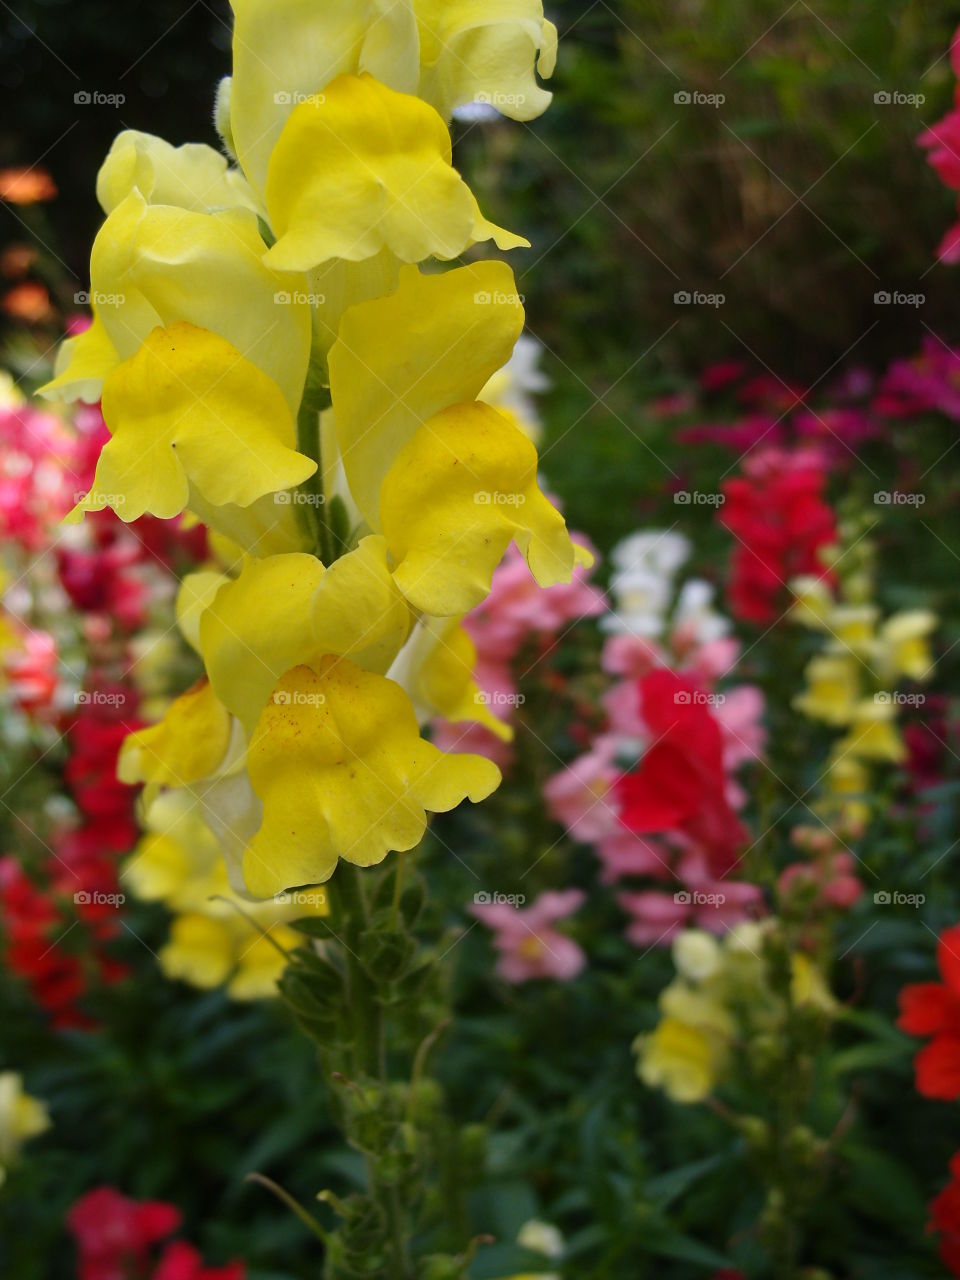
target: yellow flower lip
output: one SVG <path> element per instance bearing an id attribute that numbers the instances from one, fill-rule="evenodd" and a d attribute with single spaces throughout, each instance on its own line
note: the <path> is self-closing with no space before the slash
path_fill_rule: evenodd
<path id="1" fill-rule="evenodd" d="M 290 887 L 323 882 L 332 875 L 339 857 L 362 867 L 378 863 L 392 850 L 410 849 L 423 838 L 428 812 L 444 812 L 468 798 L 476 802 L 490 794 L 500 782 L 499 770 L 489 760 L 469 754 L 445 754 L 420 737 L 414 708 L 400 686 L 341 657 L 326 656 L 314 664 L 295 667 L 278 682 L 258 722 L 248 749 L 248 768 L 252 787 L 263 803 L 263 823 L 247 849 L 242 866 L 249 892 L 263 898 Z"/>
<path id="2" fill-rule="evenodd" d="M 278 270 L 307 271 L 333 259 L 359 263 L 387 249 L 403 262 L 415 263 L 432 256 L 451 260 L 477 240 L 493 239 L 502 250 L 529 243 L 484 220 L 468 186 L 452 166 L 451 137 L 440 115 L 420 98 L 394 91 L 367 74 L 338 76 L 319 93 L 308 95 L 293 108 L 271 154 L 265 190 L 267 210 L 277 241 L 264 256 L 266 264 Z"/>

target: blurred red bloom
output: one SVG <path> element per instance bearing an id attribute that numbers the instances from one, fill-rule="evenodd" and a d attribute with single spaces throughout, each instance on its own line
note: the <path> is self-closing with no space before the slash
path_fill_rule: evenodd
<path id="1" fill-rule="evenodd" d="M 930 1042 L 915 1056 L 916 1089 L 926 1097 L 952 1101 L 960 1097 L 960 924 L 943 931 L 938 941 L 937 960 L 942 982 L 907 985 L 900 993 L 900 1014 L 897 1025 L 910 1035 L 931 1037 Z"/>
<path id="2" fill-rule="evenodd" d="M 616 785 L 624 825 L 640 835 L 673 830 L 684 834 L 704 852 L 710 872 L 717 877 L 726 873 L 736 863 L 738 851 L 747 841 L 747 832 L 727 800 L 721 726 L 710 710 L 704 691 L 665 668 L 653 671 L 638 682 L 641 715 L 652 741 L 635 772 L 621 776 Z"/>
<path id="3" fill-rule="evenodd" d="M 819 550 L 836 539 L 835 515 L 822 496 L 827 476 L 816 455 L 806 451 L 787 452 L 773 448 L 751 457 L 742 474 L 727 481 L 722 488 L 726 501 L 719 513 L 720 520 L 740 541 L 733 554 L 729 599 L 732 612 L 739 618 L 759 624 L 771 623 L 787 600 L 787 584 L 797 575 L 828 576 L 819 558 Z"/>

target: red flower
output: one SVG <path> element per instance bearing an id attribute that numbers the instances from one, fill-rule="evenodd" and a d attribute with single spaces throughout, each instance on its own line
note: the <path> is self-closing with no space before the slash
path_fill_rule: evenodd
<path id="1" fill-rule="evenodd" d="M 92 1190 L 77 1201 L 67 1214 L 67 1225 L 76 1242 L 79 1256 L 78 1280 L 139 1280 L 149 1274 L 152 1280 L 244 1280 L 245 1270 L 243 1263 L 236 1262 L 222 1268 L 206 1268 L 197 1249 L 180 1240 L 168 1243 L 154 1265 L 150 1259 L 153 1247 L 177 1230 L 181 1222 L 181 1214 L 175 1206 L 159 1201 L 137 1202 L 106 1186 Z"/>
<path id="2" fill-rule="evenodd" d="M 916 1089 L 926 1097 L 952 1101 L 960 1097 L 960 924 L 943 931 L 938 942 L 937 960 L 942 982 L 907 985 L 900 993 L 900 1014 L 897 1025 L 909 1034 L 932 1037 L 929 1044 L 915 1056 Z"/>
<path id="3" fill-rule="evenodd" d="M 960 1276 L 960 1151 L 950 1161 L 951 1182 L 931 1201 L 929 1208 L 930 1217 L 927 1227 L 928 1232 L 939 1233 L 939 1250 L 941 1259 L 955 1276 Z"/>
<path id="4" fill-rule="evenodd" d="M 638 682 L 641 715 L 653 741 L 636 772 L 622 776 L 616 784 L 622 822 L 632 831 L 643 834 L 667 831 L 680 831 L 704 851 L 711 874 L 722 877 L 735 863 L 739 849 L 746 843 L 747 833 L 726 799 L 726 775 L 723 765 L 723 744 L 720 726 L 706 703 L 706 694 L 668 669 L 656 669 Z"/>

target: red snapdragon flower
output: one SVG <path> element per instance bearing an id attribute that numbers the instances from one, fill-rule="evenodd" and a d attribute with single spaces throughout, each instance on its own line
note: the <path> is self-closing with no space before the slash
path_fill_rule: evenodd
<path id="1" fill-rule="evenodd" d="M 640 835 L 669 831 L 681 832 L 703 850 L 711 874 L 722 877 L 735 864 L 739 849 L 747 842 L 748 834 L 727 799 L 721 726 L 708 705 L 708 696 L 688 680 L 662 667 L 649 673 L 638 682 L 641 716 L 652 740 L 636 771 L 622 776 L 615 785 L 623 824 Z"/>
<path id="2" fill-rule="evenodd" d="M 900 991 L 900 1014 L 897 1025 L 911 1035 L 931 1037 L 930 1041 L 915 1057 L 916 1088 L 923 1096 L 950 1101 L 960 1098 L 960 924 L 943 931 L 938 941 L 937 961 L 942 981 L 908 985 Z"/>
<path id="3" fill-rule="evenodd" d="M 837 538 L 834 513 L 823 497 L 826 476 L 822 461 L 813 452 L 770 449 L 754 455 L 745 466 L 744 473 L 727 481 L 722 487 L 726 501 L 719 511 L 720 520 L 740 541 L 733 554 L 729 599 L 732 612 L 738 617 L 761 625 L 774 621 L 787 598 L 787 584 L 797 575 L 828 576 L 817 553 Z"/>

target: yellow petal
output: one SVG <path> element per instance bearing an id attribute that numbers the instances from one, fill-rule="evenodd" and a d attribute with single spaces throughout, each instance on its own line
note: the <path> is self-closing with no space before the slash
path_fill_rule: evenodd
<path id="1" fill-rule="evenodd" d="M 409 608 L 387 566 L 387 549 L 384 537 L 371 535 L 362 539 L 353 551 L 335 561 L 325 572 L 313 597 L 311 608 L 315 653 L 342 654 L 364 669 L 384 674 L 409 636 L 413 621 Z"/>
<path id="2" fill-rule="evenodd" d="M 476 646 L 457 618 L 423 618 L 389 672 L 390 678 L 399 683 L 409 695 L 421 722 L 441 716 L 452 722 L 472 722 L 482 724 L 503 741 L 510 741 L 514 737 L 512 728 L 491 712 L 488 695 L 481 691 L 474 678 L 477 656 Z"/>
<path id="3" fill-rule="evenodd" d="M 201 914 L 184 914 L 175 918 L 172 923 L 169 942 L 160 950 L 159 956 L 162 970 L 168 978 L 183 980 L 201 989 L 211 989 L 223 983 L 231 972 L 234 962 L 234 947 L 232 934 L 228 924 Z"/>
<path id="4" fill-rule="evenodd" d="M 234 1000 L 252 1000 L 276 997 L 277 985 L 288 961 L 274 943 L 290 951 L 302 943 L 302 937 L 286 926 L 276 925 L 269 929 L 269 937 L 253 932 L 249 941 L 244 943 L 238 957 L 237 969 L 227 987 L 227 994 Z"/>
<path id="5" fill-rule="evenodd" d="M 133 732 L 125 739 L 118 759 L 117 774 L 120 780 L 129 784 L 142 782 L 181 787 L 214 773 L 226 755 L 231 733 L 230 716 L 217 699 L 209 682 L 203 679 L 172 703 L 163 720 L 153 726 Z"/>
<path id="6" fill-rule="evenodd" d="M 453 404 L 474 399 L 492 375 L 509 357 L 523 326 L 523 311 L 511 269 L 499 262 L 482 262 L 436 275 L 423 275 L 413 266 L 402 268 L 396 293 L 351 307 L 340 323 L 340 337 L 329 354 L 330 383 L 341 455 L 352 495 L 371 528 L 378 529 L 379 488 L 396 455 L 426 419 Z"/>
<path id="7" fill-rule="evenodd" d="M 246 506 L 266 494 L 301 483 L 316 470 L 316 463 L 294 451 L 295 427 L 278 386 L 218 335 L 184 323 L 153 331 L 136 355 L 112 371 L 104 386 L 102 408 L 113 438 L 101 450 L 94 486 L 77 509 L 88 510 L 111 506 L 126 523 L 148 513 L 168 519 L 186 509 L 191 483 L 211 504 Z"/>
<path id="8" fill-rule="evenodd" d="M 397 685 L 342 658 L 326 658 L 314 669 L 301 665 L 284 676 L 260 718 L 248 752 L 249 777 L 264 806 L 264 820 L 244 859 L 244 875 L 251 893 L 263 897 L 293 885 L 324 881 L 332 874 L 339 856 L 362 867 L 378 863 L 392 850 L 410 849 L 420 841 L 426 827 L 426 811 L 441 812 L 453 808 L 467 797 L 476 802 L 488 796 L 499 782 L 499 771 L 489 761 L 473 755 L 446 755 L 420 738 L 415 713 L 406 695 Z"/>
<path id="9" fill-rule="evenodd" d="M 438 113 L 418 98 L 393 91 L 372 77 L 343 75 L 294 108 L 271 155 L 266 188 L 267 210 L 277 241 L 265 256 L 266 263 L 278 270 L 306 271 L 330 260 L 362 261 L 387 249 L 404 262 L 415 263 L 432 256 L 450 260 L 479 238 L 498 237 L 502 247 L 525 243 L 485 221 L 468 186 L 452 166 L 450 134 Z"/>
<path id="10" fill-rule="evenodd" d="M 96 309 L 94 309 L 91 326 L 82 333 L 63 342 L 57 354 L 54 378 L 40 388 L 38 394 L 46 398 L 64 400 L 70 402 L 78 399 L 91 404 L 100 400 L 104 379 L 119 362 L 121 358 L 109 337 Z"/>
<path id="11" fill-rule="evenodd" d="M 544 19 L 541 0 L 414 0 L 421 40 L 421 78 L 418 93 L 433 105 L 447 119 L 456 106 L 477 101 L 492 105 L 502 114 L 517 120 L 529 120 L 543 113 L 553 96 L 537 84 L 534 65 L 544 78 L 550 78 L 556 62 L 557 32 L 553 24 Z"/>
<path id="12" fill-rule="evenodd" d="M 298 553 L 247 562 L 238 580 L 224 584 L 202 617 L 199 628 L 201 649 L 211 685 L 224 705 L 251 730 L 279 677 L 292 667 L 316 655 L 311 626 L 311 600 L 324 575 L 324 567 L 313 555 Z"/>
<path id="13" fill-rule="evenodd" d="M 380 499 L 380 521 L 396 566 L 393 572 L 399 588 L 418 611 L 440 616 L 466 613 L 488 595 L 493 572 L 511 541 L 518 543 L 539 586 L 571 581 L 576 553 L 561 516 L 537 487 L 537 454 L 532 444 L 510 419 L 482 401 L 450 407 L 428 420 L 401 450 L 383 484 Z"/>
<path id="14" fill-rule="evenodd" d="M 200 653 L 200 641 L 199 628 L 202 615 L 212 602 L 219 590 L 229 579 L 225 574 L 212 570 L 204 570 L 186 575 L 181 582 L 176 601 L 176 615 L 179 628 L 186 641 L 196 652 Z"/>
<path id="15" fill-rule="evenodd" d="M 97 176 L 96 189 L 98 201 L 107 215 L 136 187 L 148 203 L 170 205 L 185 209 L 207 211 L 238 206 L 256 210 L 256 200 L 243 175 L 229 166 L 225 156 L 205 144 L 185 144 L 176 148 L 161 137 L 134 130 L 124 130 L 116 138 Z"/>
<path id="16" fill-rule="evenodd" d="M 233 72 L 230 100 L 230 122 L 233 141 L 244 171 L 257 190 L 263 192 L 271 153 L 293 108 L 304 98 L 319 91 L 340 74 L 367 71 L 396 90 L 415 92 L 418 78 L 418 39 L 410 0 L 284 0 L 230 0 L 234 11 Z"/>
<path id="17" fill-rule="evenodd" d="M 136 188 L 108 215 L 96 238 L 91 255 L 91 288 L 105 331 L 122 359 L 133 356 L 154 328 L 183 321 L 218 334 L 280 386 L 292 416 L 299 410 L 309 359 L 311 325 L 306 276 L 274 273 L 263 264 L 264 245 L 254 213 L 237 208 L 211 213 L 196 212 L 163 205 L 149 205 Z"/>

